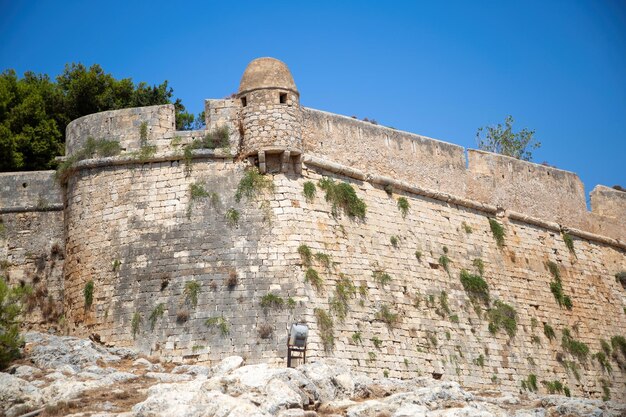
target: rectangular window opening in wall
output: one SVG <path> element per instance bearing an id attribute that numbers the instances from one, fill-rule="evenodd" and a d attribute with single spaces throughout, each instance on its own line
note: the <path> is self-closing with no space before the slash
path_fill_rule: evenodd
<path id="1" fill-rule="evenodd" d="M 246 107 L 247 105 L 247 100 L 245 96 L 243 97 L 241 97 L 241 102 L 243 107 Z"/>
<path id="2" fill-rule="evenodd" d="M 287 94 L 285 93 L 280 93 L 279 96 L 279 102 L 282 104 L 286 104 L 287 100 Z"/>

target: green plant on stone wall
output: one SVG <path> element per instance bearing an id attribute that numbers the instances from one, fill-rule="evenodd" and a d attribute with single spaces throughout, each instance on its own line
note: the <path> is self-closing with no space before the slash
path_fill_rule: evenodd
<path id="1" fill-rule="evenodd" d="M 305 282 L 309 282 L 316 290 L 318 292 L 322 291 L 323 280 L 319 275 L 317 271 L 313 268 L 309 267 L 306 272 L 305 275 Z"/>
<path id="2" fill-rule="evenodd" d="M 318 181 L 318 184 L 321 189 L 325 191 L 325 200 L 331 204 L 333 216 L 337 216 L 341 209 L 348 217 L 352 218 L 356 217 L 362 220 L 365 218 L 366 210 L 366 205 L 364 201 L 358 197 L 352 185 L 345 182 L 341 182 L 337 183 L 330 178 L 324 177 Z"/>
<path id="3" fill-rule="evenodd" d="M 489 218 L 490 229 L 491 229 L 493 236 L 496 241 L 498 247 L 500 248 L 504 246 L 505 240 L 504 241 L 505 235 L 505 231 L 503 227 L 497 220 L 493 218 Z"/>
<path id="4" fill-rule="evenodd" d="M 408 201 L 405 197 L 399 197 L 397 201 L 397 206 L 399 211 L 401 212 L 402 218 L 406 218 L 407 215 L 410 208 L 410 205 Z"/>
<path id="5" fill-rule="evenodd" d="M 397 249 L 399 245 L 399 238 L 396 236 L 394 235 L 390 237 L 390 242 L 393 247 Z"/>
<path id="6" fill-rule="evenodd" d="M 569 251 L 572 255 L 575 255 L 574 242 L 572 237 L 568 232 L 564 231 L 562 233 L 562 237 L 565 244 Z"/>
<path id="7" fill-rule="evenodd" d="M 330 315 L 324 310 L 320 308 L 315 308 L 314 312 L 317 322 L 320 337 L 322 341 L 325 351 L 330 352 L 334 347 L 334 324 L 332 319 Z"/>
<path id="8" fill-rule="evenodd" d="M 86 283 L 84 289 L 85 309 L 89 309 L 91 306 L 93 302 L 94 282 L 91 280 Z"/>
<path id="9" fill-rule="evenodd" d="M 302 262 L 303 265 L 308 267 L 311 266 L 312 258 L 312 252 L 310 248 L 305 244 L 301 244 L 298 248 L 298 254 L 300 255 Z"/>
<path id="10" fill-rule="evenodd" d="M 210 328 L 217 328 L 220 332 L 222 336 L 227 336 L 230 332 L 229 324 L 223 315 L 219 316 L 214 316 L 209 318 L 205 321 L 205 325 Z"/>
<path id="11" fill-rule="evenodd" d="M 611 345 L 613 349 L 615 355 L 617 351 L 621 352 L 623 357 L 626 358 L 626 339 L 622 336 L 616 335 L 611 338 Z"/>
<path id="12" fill-rule="evenodd" d="M 521 384 L 522 388 L 522 389 L 527 390 L 533 392 L 537 392 L 538 388 L 537 381 L 537 376 L 534 374 L 529 374 L 526 380 L 522 380 Z"/>
<path id="13" fill-rule="evenodd" d="M 194 308 L 197 306 L 198 301 L 198 297 L 201 285 L 200 283 L 195 280 L 190 280 L 185 283 L 184 290 L 184 294 Z"/>
<path id="14" fill-rule="evenodd" d="M 470 299 L 473 303 L 481 302 L 488 306 L 489 300 L 489 290 L 487 282 L 480 276 L 471 274 L 466 270 L 462 269 L 460 273 L 460 280 L 465 291 L 468 295 Z"/>
<path id="15" fill-rule="evenodd" d="M 473 231 L 472 227 L 464 221 L 462 222 L 462 226 L 466 234 L 471 234 Z"/>
<path id="16" fill-rule="evenodd" d="M 143 147 L 147 145 L 148 137 L 148 123 L 145 121 L 140 124 L 139 134 L 140 136 L 140 146 Z"/>
<path id="17" fill-rule="evenodd" d="M 369 353 L 368 351 L 368 362 L 373 362 L 375 361 L 377 356 L 375 352 L 370 351 Z"/>
<path id="18" fill-rule="evenodd" d="M 593 356 L 598 362 L 603 370 L 608 373 L 612 373 L 612 367 L 609 360 L 606 354 L 602 351 L 596 352 Z"/>
<path id="19" fill-rule="evenodd" d="M 134 312 L 131 322 L 131 334 L 132 332 L 133 339 L 135 339 L 140 330 L 140 326 L 142 321 L 141 315 L 138 312 Z"/>
<path id="20" fill-rule="evenodd" d="M 153 331 L 155 327 L 156 323 L 156 321 L 164 315 L 165 306 L 164 303 L 158 303 L 152 311 L 149 317 L 149 319 L 151 331 Z"/>
<path id="21" fill-rule="evenodd" d="M 332 260 L 332 258 L 328 254 L 320 252 L 317 252 L 314 256 L 317 261 L 328 270 L 330 270 L 333 265 Z"/>
<path id="22" fill-rule="evenodd" d="M 392 277 L 389 274 L 382 270 L 376 270 L 378 271 L 373 271 L 372 275 L 374 280 L 381 284 L 383 287 L 392 281 Z"/>
<path id="23" fill-rule="evenodd" d="M 484 367 L 485 363 L 485 359 L 484 355 L 481 354 L 473 361 L 475 365 L 477 365 L 481 367 Z"/>
<path id="24" fill-rule="evenodd" d="M 110 157 L 118 155 L 122 150 L 119 142 L 112 140 L 95 139 L 92 137 L 88 137 L 83 147 L 69 156 L 65 157 L 64 161 L 60 163 L 55 174 L 56 179 L 61 183 L 64 183 L 67 179 L 75 164 L 82 160 L 99 157 Z"/>
<path id="25" fill-rule="evenodd" d="M 560 273 L 559 269 L 557 264 L 551 261 L 546 262 L 546 266 L 552 275 L 554 280 L 550 282 L 550 289 L 553 295 L 559 306 L 563 306 L 567 309 L 570 310 L 574 307 L 570 297 L 564 294 L 563 289 Z"/>
<path id="26" fill-rule="evenodd" d="M 419 263 L 420 260 L 421 262 L 422 252 L 418 250 L 417 250 L 415 252 L 415 256 Z"/>
<path id="27" fill-rule="evenodd" d="M 335 294 L 329 301 L 331 309 L 340 321 L 344 320 L 347 314 L 348 308 L 348 302 L 356 293 L 356 288 L 351 280 L 343 274 L 340 274 L 340 278 L 335 285 Z"/>
<path id="28" fill-rule="evenodd" d="M 376 349 L 380 349 L 382 346 L 382 340 L 381 340 L 376 336 L 374 336 L 371 340 Z"/>
<path id="29" fill-rule="evenodd" d="M 440 312 L 438 309 L 437 313 L 443 317 L 447 315 L 450 315 L 451 312 L 449 306 L 448 295 L 446 291 L 441 291 L 439 297 L 439 302 L 441 310 Z"/>
<path id="30" fill-rule="evenodd" d="M 112 261 L 112 270 L 113 272 L 117 272 L 119 269 L 121 265 L 121 261 L 118 259 L 116 259 Z"/>
<path id="31" fill-rule="evenodd" d="M 612 350 L 611 346 L 606 340 L 602 339 L 600 341 L 601 348 L 603 353 L 607 356 L 611 356 L 612 352 Z"/>
<path id="32" fill-rule="evenodd" d="M 227 210 L 225 214 L 225 218 L 227 222 L 230 227 L 235 227 L 238 225 L 240 218 L 240 212 L 234 208 L 233 209 L 232 207 Z"/>
<path id="33" fill-rule="evenodd" d="M 311 181 L 306 181 L 303 185 L 303 194 L 307 202 L 311 203 L 314 201 L 316 194 L 316 188 L 315 184 Z"/>
<path id="34" fill-rule="evenodd" d="M 481 277 L 484 275 L 484 263 L 481 258 L 477 258 L 473 260 L 472 265 L 476 268 L 478 272 Z"/>
<path id="35" fill-rule="evenodd" d="M 244 198 L 247 200 L 252 200 L 258 198 L 266 193 L 274 191 L 274 185 L 271 177 L 262 175 L 256 167 L 253 167 L 246 170 L 238 185 L 235 195 L 236 202 L 240 202 Z"/>
<path id="36" fill-rule="evenodd" d="M 399 321 L 399 317 L 397 313 L 393 313 L 387 304 L 383 304 L 380 308 L 376 315 L 377 319 L 382 321 L 387 324 L 388 327 L 394 327 L 397 323 Z"/>
<path id="37" fill-rule="evenodd" d="M 287 308 L 292 310 L 297 306 L 297 302 L 292 297 L 288 297 L 286 304 L 287 304 Z"/>
<path id="38" fill-rule="evenodd" d="M 616 282 L 618 282 L 625 290 L 626 288 L 626 271 L 621 271 L 615 274 Z M 1 224 L 0 222 L 0 226 L 1 228 Z"/>
<path id="39" fill-rule="evenodd" d="M 448 256 L 444 254 L 445 255 L 441 255 L 438 261 L 439 265 L 443 267 L 443 268 L 449 276 L 450 274 L 449 266 L 451 262 L 451 261 Z"/>
<path id="40" fill-rule="evenodd" d="M 358 331 L 356 332 L 354 332 L 351 337 L 352 341 L 355 345 L 362 345 L 362 332 Z"/>
<path id="41" fill-rule="evenodd" d="M 260 304 L 263 309 L 279 309 L 283 308 L 284 302 L 283 298 L 271 292 L 262 297 Z"/>
<path id="42" fill-rule="evenodd" d="M 570 330 L 567 328 L 562 328 L 562 345 L 563 349 L 571 354 L 575 357 L 581 362 L 586 360 L 587 356 L 589 352 L 589 347 L 584 343 L 574 339 L 571 334 Z"/>
<path id="43" fill-rule="evenodd" d="M 563 393 L 563 388 L 564 388 L 563 384 L 559 381 L 558 380 L 550 381 L 545 381 L 545 380 L 541 382 L 546 388 L 549 394 L 562 393 Z"/>
<path id="44" fill-rule="evenodd" d="M 600 379 L 601 386 L 603 391 L 603 395 L 602 400 L 606 402 L 611 400 L 611 394 L 610 390 L 611 384 L 608 380 L 604 379 Z"/>
<path id="45" fill-rule="evenodd" d="M 499 300 L 496 300 L 493 307 L 488 311 L 489 323 L 489 331 L 494 335 L 499 329 L 503 328 L 510 337 L 514 336 L 517 330 L 517 315 L 515 309 L 511 306 Z"/>

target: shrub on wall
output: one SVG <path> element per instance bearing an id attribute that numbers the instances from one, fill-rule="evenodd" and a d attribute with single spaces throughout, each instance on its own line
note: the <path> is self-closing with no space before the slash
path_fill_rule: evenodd
<path id="1" fill-rule="evenodd" d="M 198 295 L 200 290 L 201 284 L 195 280 L 192 280 L 185 283 L 184 292 L 185 297 L 190 301 L 191 305 L 195 308 L 198 302 Z"/>
<path id="2" fill-rule="evenodd" d="M 298 252 L 301 258 L 303 265 L 308 267 L 311 266 L 312 256 L 312 252 L 310 248 L 305 244 L 301 244 L 298 248 Z"/>
<path id="3" fill-rule="evenodd" d="M 400 212 L 401 212 L 402 218 L 406 218 L 407 215 L 410 208 L 410 205 L 408 201 L 405 197 L 399 197 L 397 201 L 397 206 Z"/>
<path id="4" fill-rule="evenodd" d="M 224 316 L 216 316 L 208 318 L 205 322 L 205 325 L 210 328 L 217 328 L 220 332 L 222 336 L 227 336 L 230 332 L 230 328 L 228 323 Z"/>
<path id="5" fill-rule="evenodd" d="M 315 184 L 311 181 L 306 181 L 303 185 L 303 195 L 305 196 L 305 200 L 310 203 L 314 201 L 316 194 L 316 188 Z"/>
<path id="6" fill-rule="evenodd" d="M 503 227 L 498 221 L 493 218 L 489 218 L 490 229 L 491 229 L 493 236 L 496 241 L 498 247 L 500 248 L 504 246 L 505 240 L 504 241 L 505 235 L 505 231 Z"/>
<path id="7" fill-rule="evenodd" d="M 496 300 L 493 307 L 488 311 L 489 321 L 489 330 L 493 335 L 502 327 L 511 338 L 515 335 L 517 328 L 517 324 L 516 319 L 517 317 L 515 309 L 511 306 L 499 300 Z"/>
<path id="8" fill-rule="evenodd" d="M 466 270 L 464 268 L 460 273 L 460 280 L 465 291 L 469 296 L 471 301 L 474 302 L 480 301 L 487 305 L 489 302 L 489 291 L 487 282 L 480 276 L 471 274 Z"/>
<path id="9" fill-rule="evenodd" d="M 154 330 L 156 323 L 156 321 L 164 315 L 165 305 L 162 303 L 158 303 L 152 311 L 149 317 L 150 326 L 151 330 Z"/>
<path id="10" fill-rule="evenodd" d="M 133 338 L 134 339 L 135 339 L 140 330 L 140 326 L 142 321 L 141 315 L 137 312 L 135 312 L 132 317 L 131 324 L 131 331 Z"/>
<path id="11" fill-rule="evenodd" d="M 66 157 L 64 161 L 60 163 L 55 174 L 57 180 L 62 183 L 66 181 L 68 176 L 72 169 L 74 164 L 82 160 L 99 157 L 109 157 L 117 155 L 121 152 L 121 148 L 119 142 L 113 140 L 95 139 L 92 137 L 88 137 L 82 148 L 74 153 L 73 155 Z"/>
<path id="12" fill-rule="evenodd" d="M 324 347 L 325 351 L 330 352 L 334 347 L 334 324 L 332 319 L 330 315 L 324 310 L 319 308 L 315 308 L 314 312 L 317 322 L 320 338 Z"/>
<path id="13" fill-rule="evenodd" d="M 85 309 L 89 309 L 91 306 L 93 302 L 93 300 L 94 282 L 90 280 L 86 284 L 84 288 Z"/>
<path id="14" fill-rule="evenodd" d="M 574 339 L 571 334 L 570 330 L 567 328 L 563 328 L 562 333 L 562 345 L 563 349 L 579 359 L 579 361 L 583 361 L 586 359 L 589 352 L 589 347 L 584 343 Z"/>
<path id="15" fill-rule="evenodd" d="M 256 167 L 253 167 L 246 170 L 238 185 L 235 195 L 236 202 L 240 202 L 244 198 L 247 200 L 252 200 L 257 198 L 267 192 L 273 192 L 274 186 L 272 179 L 268 176 L 262 175 Z"/>
<path id="16" fill-rule="evenodd" d="M 348 217 L 352 218 L 356 217 L 362 220 L 365 218 L 366 210 L 366 205 L 364 201 L 358 197 L 352 185 L 345 182 L 341 182 L 337 183 L 332 179 L 324 177 L 318 181 L 318 184 L 321 189 L 325 191 L 325 198 L 327 202 L 331 203 L 333 216 L 337 216 L 341 209 Z"/>

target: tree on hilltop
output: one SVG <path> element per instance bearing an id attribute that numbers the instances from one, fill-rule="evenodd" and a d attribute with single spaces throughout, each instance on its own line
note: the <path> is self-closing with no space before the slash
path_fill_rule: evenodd
<path id="1" fill-rule="evenodd" d="M 177 129 L 182 130 L 200 127 L 203 122 L 203 117 L 187 113 L 180 99 L 172 101 L 173 91 L 166 81 L 158 85 L 150 86 L 144 82 L 136 84 L 129 78 L 117 80 L 96 64 L 88 68 L 81 64 L 72 63 L 65 66 L 64 72 L 53 80 L 46 74 L 38 74 L 28 71 L 19 79 L 14 70 L 6 70 L 0 74 L 0 171 L 38 170 L 55 168 L 54 158 L 63 154 L 66 127 L 69 122 L 82 116 L 102 111 L 171 103 L 175 105 Z"/>
<path id="2" fill-rule="evenodd" d="M 529 130 L 525 128 L 516 133 L 513 132 L 512 125 L 514 121 L 513 117 L 510 115 L 505 118 L 505 125 L 499 124 L 495 126 L 490 126 L 480 127 L 477 131 L 476 136 L 478 147 L 481 150 L 497 153 L 508 156 L 527 161 L 532 161 L 532 151 L 540 147 L 541 143 L 534 138 L 535 130 Z"/>

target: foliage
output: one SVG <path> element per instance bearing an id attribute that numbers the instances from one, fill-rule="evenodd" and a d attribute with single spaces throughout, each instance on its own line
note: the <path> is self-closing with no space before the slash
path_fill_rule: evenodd
<path id="1" fill-rule="evenodd" d="M 612 367 L 608 359 L 606 354 L 602 351 L 599 351 L 592 356 L 597 359 L 598 362 L 601 366 L 605 372 L 610 373 L 612 372 Z"/>
<path id="2" fill-rule="evenodd" d="M 356 332 L 354 332 L 351 337 L 352 340 L 355 345 L 359 345 L 362 344 L 362 332 L 358 331 Z"/>
<path id="3" fill-rule="evenodd" d="M 318 184 L 321 189 L 325 191 L 325 200 L 332 204 L 332 212 L 333 216 L 337 216 L 340 209 L 350 218 L 356 217 L 362 220 L 365 218 L 366 210 L 366 205 L 364 201 L 358 197 L 352 185 L 345 182 L 341 182 L 337 183 L 332 179 L 324 177 L 318 181 Z"/>
<path id="4" fill-rule="evenodd" d="M 405 197 L 399 197 L 397 201 L 397 206 L 400 212 L 401 212 L 402 218 L 406 218 L 406 214 L 407 215 L 410 208 L 410 205 L 408 201 Z"/>
<path id="5" fill-rule="evenodd" d="M 606 402 L 606 401 L 610 401 L 611 397 L 610 390 L 610 382 L 604 379 L 600 380 L 603 391 L 603 395 L 602 400 Z"/>
<path id="6" fill-rule="evenodd" d="M 374 346 L 378 349 L 380 349 L 382 345 L 382 340 L 381 340 L 376 336 L 374 336 L 371 340 Z"/>
<path id="7" fill-rule="evenodd" d="M 236 202 L 240 202 L 244 197 L 248 200 L 255 199 L 267 192 L 273 192 L 274 186 L 272 179 L 270 177 L 262 175 L 256 167 L 253 167 L 246 170 L 238 185 L 235 195 Z"/>
<path id="8" fill-rule="evenodd" d="M 93 302 L 93 300 L 94 282 L 91 280 L 86 283 L 84 289 L 85 309 L 89 309 Z"/>
<path id="9" fill-rule="evenodd" d="M 118 271 L 121 265 L 121 261 L 118 259 L 114 259 L 116 260 L 112 261 L 112 271 L 114 272 Z"/>
<path id="10" fill-rule="evenodd" d="M 387 305 L 383 304 L 380 309 L 376 314 L 376 318 L 386 323 L 389 327 L 393 327 L 398 322 L 399 318 L 397 313 L 393 313 Z"/>
<path id="11" fill-rule="evenodd" d="M 504 242 L 505 232 L 503 227 L 498 221 L 493 218 L 489 218 L 489 220 L 490 228 L 495 239 L 498 247 L 500 248 L 504 246 Z"/>
<path id="12" fill-rule="evenodd" d="M 230 207 L 225 213 L 225 218 L 228 222 L 229 226 L 234 227 L 238 225 L 240 219 L 240 215 L 239 211 L 234 208 Z"/>
<path id="13" fill-rule="evenodd" d="M 330 270 L 331 266 L 333 265 L 332 262 L 330 255 L 321 252 L 317 252 L 314 256 L 317 261 L 328 270 Z"/>
<path id="14" fill-rule="evenodd" d="M 415 254 L 416 259 L 419 261 L 421 261 L 422 253 L 421 251 L 417 250 L 416 250 L 414 254 Z"/>
<path id="15" fill-rule="evenodd" d="M 9 286 L 3 277 L 0 277 L 0 370 L 4 370 L 8 366 L 11 361 L 20 357 L 20 348 L 23 344 L 23 340 L 20 336 L 19 331 L 19 317 L 22 312 L 25 299 L 32 294 L 32 288 L 29 286 Z"/>
<path id="16" fill-rule="evenodd" d="M 555 381 L 542 381 L 542 383 L 546 388 L 549 394 L 562 393 L 564 388 L 563 384 L 559 381 L 557 380 L 553 380 Z"/>
<path id="17" fill-rule="evenodd" d="M 441 291 L 439 297 L 439 301 L 442 312 L 446 314 L 445 315 L 449 315 L 451 312 L 449 307 L 448 296 L 446 291 Z"/>
<path id="18" fill-rule="evenodd" d="M 98 157 L 109 157 L 117 155 L 120 153 L 121 149 L 119 142 L 113 140 L 95 139 L 92 137 L 88 137 L 82 148 L 66 158 L 58 167 L 55 175 L 58 181 L 63 182 L 66 180 L 67 176 L 72 169 L 74 164 L 82 160 Z"/>
<path id="19" fill-rule="evenodd" d="M 390 237 L 390 242 L 393 247 L 397 249 L 399 244 L 399 240 L 397 236 L 394 235 Z"/>
<path id="20" fill-rule="evenodd" d="M 570 234 L 564 231 L 562 233 L 562 237 L 566 246 L 570 252 L 571 254 L 575 255 L 574 243 L 573 239 Z"/>
<path id="21" fill-rule="evenodd" d="M 205 322 L 205 326 L 212 328 L 218 328 L 222 336 L 227 336 L 230 332 L 229 324 L 223 315 L 221 316 L 216 316 L 208 318 Z"/>
<path id="22" fill-rule="evenodd" d="M 303 185 L 303 194 L 305 197 L 306 201 L 310 203 L 314 201 L 316 194 L 316 188 L 315 184 L 311 181 L 306 181 Z"/>
<path id="23" fill-rule="evenodd" d="M 449 318 L 452 323 L 458 324 L 460 320 L 457 314 L 452 314 L 454 315 L 450 315 Z"/>
<path id="24" fill-rule="evenodd" d="M 310 267 L 306 270 L 305 277 L 305 282 L 309 282 L 315 288 L 317 292 L 321 291 L 323 283 L 323 279 L 321 278 L 316 270 Z"/>
<path id="25" fill-rule="evenodd" d="M 464 289 L 470 298 L 473 302 L 480 301 L 486 304 L 490 303 L 489 302 L 489 291 L 487 282 L 480 276 L 471 274 L 466 270 L 464 268 L 460 273 L 460 280 Z"/>
<path id="26" fill-rule="evenodd" d="M 117 80 L 96 64 L 88 68 L 81 64 L 67 64 L 62 74 L 54 80 L 47 75 L 28 71 L 20 79 L 13 70 L 7 70 L 0 74 L 0 171 L 34 170 L 49 169 L 56 167 L 55 157 L 63 154 L 66 127 L 69 122 L 85 115 L 109 110 L 171 103 L 173 92 L 166 81 L 160 85 L 149 86 L 143 82 L 136 84 L 129 78 Z M 186 112 L 180 100 L 175 101 L 177 129 L 189 128 L 194 122 L 194 116 Z"/>
<path id="27" fill-rule="evenodd" d="M 258 330 L 259 337 L 262 339 L 266 339 L 270 338 L 273 333 L 274 330 L 272 326 L 268 323 L 264 323 L 259 325 Z"/>
<path id="28" fill-rule="evenodd" d="M 131 322 L 131 331 L 133 338 L 134 339 L 135 339 L 137 334 L 138 334 L 140 329 L 140 325 L 142 321 L 141 315 L 137 312 L 136 311 L 133 315 Z"/>
<path id="29" fill-rule="evenodd" d="M 462 222 L 462 226 L 466 234 L 471 234 L 473 231 L 472 227 L 464 221 Z"/>
<path id="30" fill-rule="evenodd" d="M 194 309 L 197 305 L 198 301 L 198 295 L 200 290 L 201 284 L 195 280 L 191 280 L 186 282 L 184 287 L 184 291 L 183 291 L 185 295 L 189 300 Z"/>
<path id="31" fill-rule="evenodd" d="M 522 381 L 522 388 L 529 391 L 534 392 L 538 390 L 537 380 L 537 376 L 534 374 L 529 374 L 527 378 L 527 379 Z"/>
<path id="32" fill-rule="evenodd" d="M 488 126 L 482 127 L 477 130 L 476 136 L 478 147 L 481 150 L 498 153 L 504 155 L 527 161 L 532 160 L 532 151 L 540 147 L 542 144 L 534 139 L 535 130 L 529 130 L 525 128 L 515 134 L 512 129 L 512 125 L 514 121 L 513 117 L 509 115 L 505 120 L 505 125 L 499 124 L 495 126 Z"/>
<path id="33" fill-rule="evenodd" d="M 203 185 L 199 183 L 194 183 L 190 185 L 190 195 L 192 200 L 196 200 L 195 199 L 208 197 L 210 195 L 205 189 Z"/>
<path id="34" fill-rule="evenodd" d="M 262 297 L 260 304 L 262 308 L 267 309 L 271 308 L 276 309 L 281 309 L 284 304 L 283 298 L 271 292 Z"/>
<path id="35" fill-rule="evenodd" d="M 343 274 L 340 274 L 340 278 L 335 285 L 335 294 L 330 300 L 331 309 L 332 309 L 340 320 L 343 320 L 347 314 L 348 308 L 348 300 L 356 294 L 356 288 L 352 281 L 348 277 Z"/>
<path id="36" fill-rule="evenodd" d="M 382 270 L 377 270 L 379 271 L 373 271 L 373 278 L 383 286 L 391 282 L 392 281 L 392 277 L 386 272 Z"/>
<path id="37" fill-rule="evenodd" d="M 513 337 L 515 335 L 517 328 L 517 324 L 516 320 L 517 316 L 515 309 L 511 306 L 499 300 L 496 300 L 493 307 L 488 311 L 489 323 L 489 331 L 494 335 L 500 328 L 504 328 L 509 337 Z"/>
<path id="38" fill-rule="evenodd" d="M 298 252 L 301 258 L 302 262 L 304 266 L 309 266 L 311 265 L 312 257 L 312 253 L 310 248 L 305 244 L 301 244 L 298 248 Z"/>
<path id="39" fill-rule="evenodd" d="M 546 265 L 548 269 L 553 276 L 554 280 L 550 282 L 550 289 L 553 295 L 559 306 L 563 306 L 570 310 L 574 307 L 570 297 L 564 294 L 563 289 L 562 283 L 559 270 L 557 264 L 551 261 L 547 261 Z"/>
<path id="40" fill-rule="evenodd" d="M 164 313 L 165 307 L 164 303 L 158 303 L 152 311 L 149 317 L 150 327 L 152 331 L 154 330 L 156 323 L 157 320 L 162 317 Z"/>
<path id="41" fill-rule="evenodd" d="M 576 357 L 579 361 L 583 361 L 586 359 L 589 352 L 589 347 L 584 343 L 576 340 L 572 337 L 570 332 L 568 328 L 563 328 L 562 333 L 562 345 L 563 349 L 571 354 Z"/>
<path id="42" fill-rule="evenodd" d="M 475 364 L 481 367 L 484 367 L 485 363 L 485 359 L 484 355 L 480 354 L 474 361 L 474 365 Z"/>
<path id="43" fill-rule="evenodd" d="M 447 255 L 443 255 L 439 258 L 438 262 L 444 269 L 448 275 L 450 274 L 449 267 L 449 263 L 450 265 L 451 261 Z"/>
<path id="44" fill-rule="evenodd" d="M 606 340 L 602 339 L 600 341 L 602 351 L 606 356 L 610 356 L 612 352 L 611 346 Z"/>
<path id="45" fill-rule="evenodd" d="M 480 276 L 482 277 L 484 274 L 484 263 L 481 258 L 477 258 L 473 260 L 472 264 L 478 271 Z"/>
<path id="46" fill-rule="evenodd" d="M 617 282 L 620 283 L 626 290 L 626 271 L 621 271 L 617 273 L 616 272 L 615 277 Z"/>
<path id="47" fill-rule="evenodd" d="M 317 322 L 321 340 L 325 350 L 327 352 L 332 350 L 334 346 L 334 331 L 333 333 L 334 324 L 332 319 L 328 313 L 324 310 L 320 308 L 315 308 L 314 312 Z"/>
<path id="48" fill-rule="evenodd" d="M 611 338 L 611 344 L 613 348 L 614 352 L 621 351 L 622 355 L 626 358 L 626 339 L 622 336 L 616 335 Z"/>

